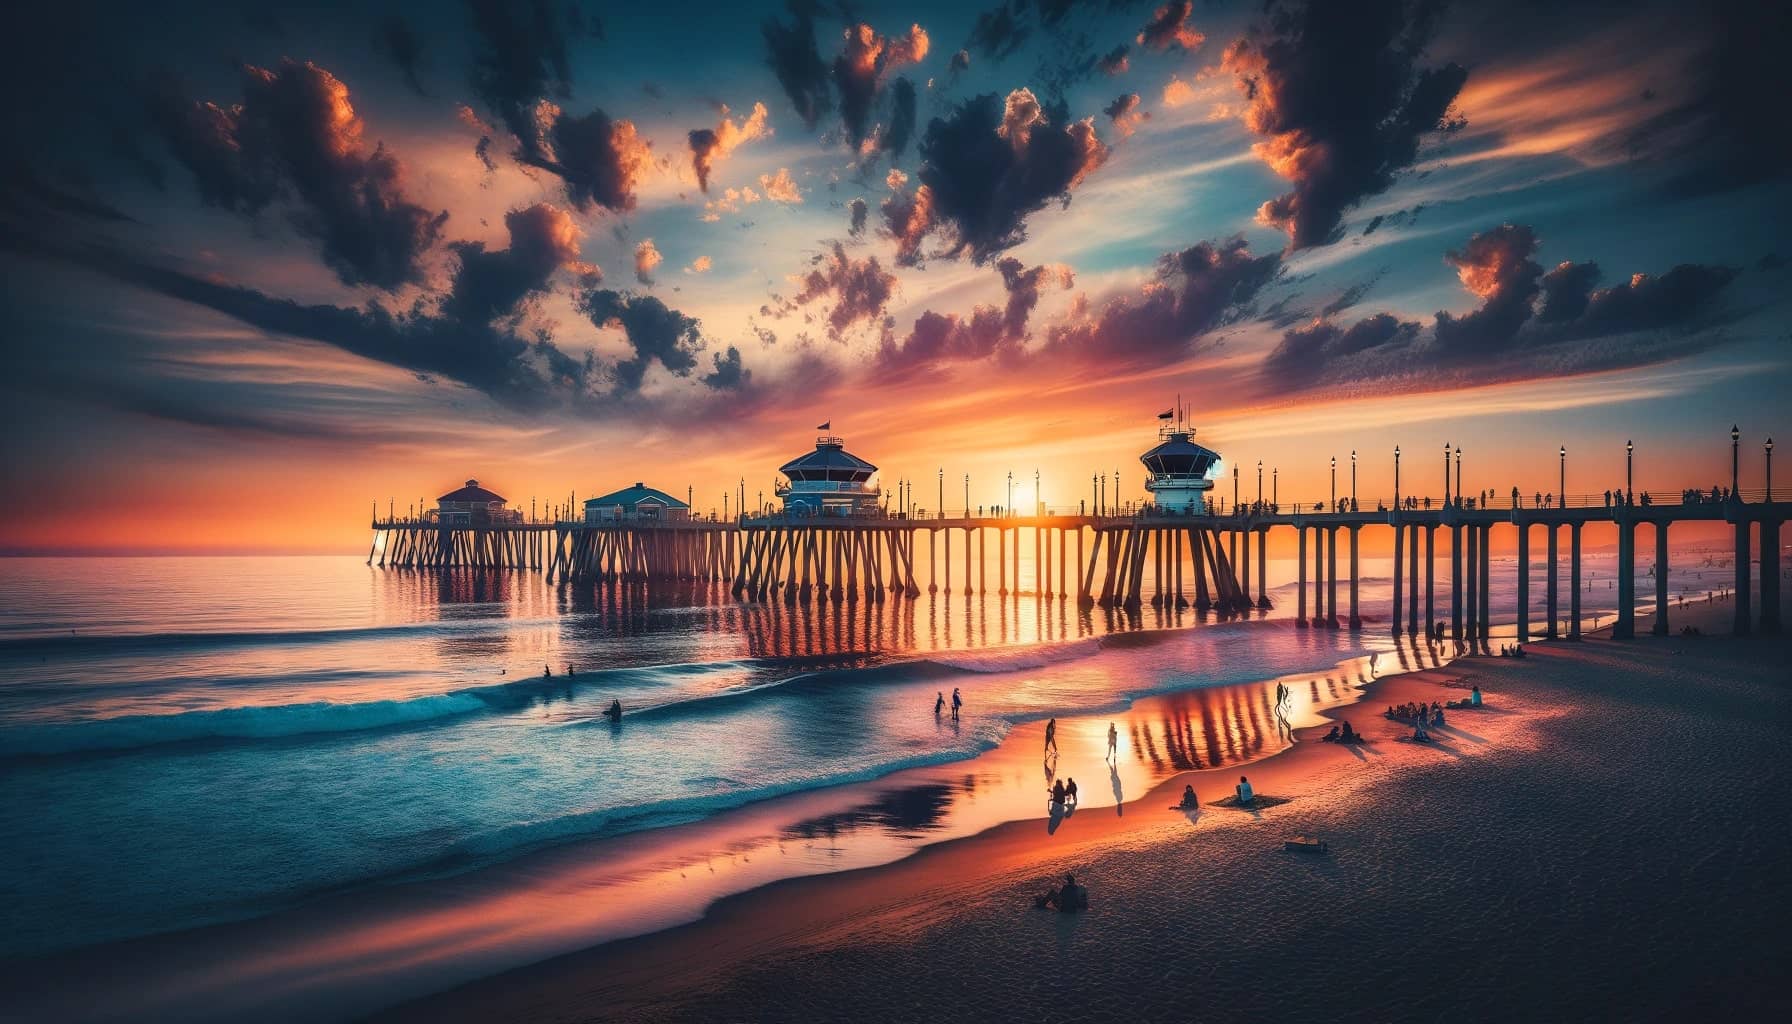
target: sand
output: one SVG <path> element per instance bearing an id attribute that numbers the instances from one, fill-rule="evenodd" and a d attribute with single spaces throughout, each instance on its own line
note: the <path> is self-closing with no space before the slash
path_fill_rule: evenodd
<path id="1" fill-rule="evenodd" d="M 1363 706 L 1337 710 L 1371 741 L 1357 748 L 1315 742 L 1325 725 L 1301 730 L 1295 748 L 1248 767 L 1255 788 L 1291 802 L 1256 812 L 1167 810 L 1191 781 L 1204 802 L 1229 793 L 1237 768 L 1181 774 L 1048 844 L 1044 820 L 1012 822 L 881 867 L 781 882 L 720 902 L 698 923 L 553 959 L 402 1006 L 384 1015 L 391 1020 L 1188 1019 L 1523 1020 L 1780 1017 L 1792 1004 L 1777 976 L 1792 959 L 1783 908 L 1792 906 L 1792 683 L 1787 638 L 1705 636 L 1532 645 L 1526 660 L 1479 658 L 1372 683 Z M 1451 714 L 1431 745 L 1409 742 L 1410 730 L 1370 712 L 1389 704 L 1464 696 L 1473 682 L 1484 688 L 1488 709 Z M 1032 897 L 1070 870 L 1092 893 L 1087 914 L 1033 910 Z M 1722 603 L 1675 613 L 1715 635 L 1725 629 L 1729 607 Z M 1299 835 L 1327 840 L 1328 856 L 1283 852 L 1281 843 Z"/>

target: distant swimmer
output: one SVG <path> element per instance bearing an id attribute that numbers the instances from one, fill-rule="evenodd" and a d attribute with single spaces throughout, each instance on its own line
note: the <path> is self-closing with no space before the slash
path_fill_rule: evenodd
<path id="1" fill-rule="evenodd" d="M 613 722 L 618 722 L 622 716 L 623 710 L 619 700 L 614 700 L 607 710 L 606 708 L 605 715 Z"/>
<path id="2" fill-rule="evenodd" d="M 1115 724 L 1110 721 L 1110 727 L 1108 731 L 1108 753 L 1110 757 L 1117 757 L 1117 730 Z"/>
<path id="3" fill-rule="evenodd" d="M 952 717 L 954 721 L 958 720 L 960 716 L 960 710 L 963 703 L 959 688 L 955 687 L 952 699 Z"/>
<path id="4" fill-rule="evenodd" d="M 1045 730 L 1044 748 L 1048 751 L 1057 751 L 1057 746 L 1055 737 L 1056 727 L 1055 717 L 1049 720 Z"/>
<path id="5" fill-rule="evenodd" d="M 945 699 L 942 691 L 939 691 L 936 698 L 935 711 L 936 718 L 941 717 L 945 704 Z"/>

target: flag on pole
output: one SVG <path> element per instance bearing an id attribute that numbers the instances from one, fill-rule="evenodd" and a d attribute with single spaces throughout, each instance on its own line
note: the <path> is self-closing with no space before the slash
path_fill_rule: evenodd
<path id="1" fill-rule="evenodd" d="M 818 426 L 816 429 L 821 430 L 826 430 L 831 429 L 831 420 L 830 420 Z"/>
<path id="2" fill-rule="evenodd" d="M 1157 418 L 1161 420 L 1167 420 L 1173 418 L 1174 410 L 1168 410 L 1158 414 Z"/>

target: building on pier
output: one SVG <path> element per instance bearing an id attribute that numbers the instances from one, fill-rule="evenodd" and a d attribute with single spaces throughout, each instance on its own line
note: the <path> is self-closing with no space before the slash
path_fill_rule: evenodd
<path id="1" fill-rule="evenodd" d="M 1175 422 L 1159 429 L 1160 443 L 1139 458 L 1150 474 L 1144 486 L 1152 495 L 1155 508 L 1164 513 L 1183 515 L 1202 515 L 1210 513 L 1205 494 L 1215 485 L 1208 475 L 1219 462 L 1219 454 L 1192 441 L 1194 429 L 1182 422 L 1179 410 Z"/>
<path id="2" fill-rule="evenodd" d="M 479 486 L 477 479 L 468 479 L 463 487 L 439 497 L 437 509 L 426 514 L 428 519 L 441 525 L 466 527 L 516 524 L 522 521 L 522 511 L 506 508 L 506 498 Z"/>
<path id="3" fill-rule="evenodd" d="M 622 521 L 683 521 L 690 519 L 690 508 L 686 502 L 657 489 L 648 487 L 642 482 L 636 482 L 633 486 L 584 502 L 584 521 L 588 524 Z"/>
<path id="4" fill-rule="evenodd" d="M 880 511 L 880 487 L 872 480 L 877 467 L 847 452 L 842 438 L 830 435 L 819 436 L 814 450 L 784 464 L 780 469 L 787 481 L 776 485 L 775 494 L 783 500 L 786 513 L 805 515 L 845 516 L 874 514 Z"/>

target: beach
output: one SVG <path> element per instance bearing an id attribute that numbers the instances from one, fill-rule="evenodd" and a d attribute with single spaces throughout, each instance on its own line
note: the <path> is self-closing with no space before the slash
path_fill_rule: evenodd
<path id="1" fill-rule="evenodd" d="M 1361 706 L 1336 709 L 1371 740 L 1360 750 L 1307 741 L 1246 768 L 1258 792 L 1291 802 L 1254 813 L 1209 806 L 1237 782 L 1233 768 L 1177 774 L 1112 814 L 1079 815 L 1046 842 L 1046 820 L 1014 821 L 879 867 L 780 882 L 717 902 L 699 922 L 524 967 L 392 1009 L 385 1020 L 1110 1019 L 1649 1019 L 1689 1015 L 1762 1019 L 1783 1014 L 1789 1000 L 1774 978 L 1792 951 L 1780 914 L 1792 885 L 1784 871 L 1792 836 L 1792 708 L 1785 636 L 1727 637 L 1728 603 L 1677 608 L 1674 625 L 1697 624 L 1706 635 L 1531 644 L 1527 659 L 1473 658 L 1369 683 Z M 1415 744 L 1378 710 L 1404 701 L 1460 698 L 1480 684 L 1488 707 L 1449 716 L 1436 744 Z M 1090 889 L 1091 910 L 1070 916 L 1033 908 L 1032 899 L 1070 870 Z M 1282 841 L 1302 834 L 1327 840 L 1329 856 L 1284 852 Z M 1188 781 L 1205 804 L 1196 816 L 1169 810 Z M 1316 740 L 1318 724 L 1298 730 L 1296 740 Z"/>

